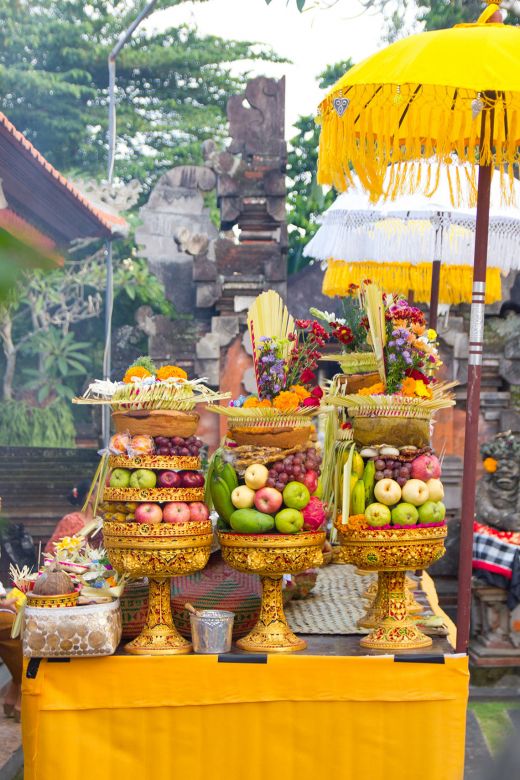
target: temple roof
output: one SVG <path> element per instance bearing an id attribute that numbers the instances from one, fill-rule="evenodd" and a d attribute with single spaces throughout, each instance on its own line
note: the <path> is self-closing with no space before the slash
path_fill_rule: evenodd
<path id="1" fill-rule="evenodd" d="M 109 238 L 126 234 L 126 223 L 124 219 L 99 209 L 44 158 L 27 138 L 0 112 L 0 184 L 8 204 L 8 209 L 0 209 L 0 224 L 23 241 L 25 235 L 34 246 L 34 239 L 42 249 L 53 251 L 55 247 L 66 247 L 72 240 L 82 238 Z M 45 238 L 50 239 L 53 245 L 45 244 Z"/>

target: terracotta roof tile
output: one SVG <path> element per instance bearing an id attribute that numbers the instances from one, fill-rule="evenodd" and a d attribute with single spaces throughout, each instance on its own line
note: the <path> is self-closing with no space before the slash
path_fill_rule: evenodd
<path id="1" fill-rule="evenodd" d="M 0 127 L 3 127 L 24 150 L 32 156 L 39 166 L 54 178 L 63 189 L 67 190 L 71 197 L 84 207 L 96 220 L 101 226 L 112 232 L 118 232 L 117 227 L 124 228 L 127 224 L 124 218 L 109 213 L 97 208 L 72 184 L 55 168 L 51 165 L 26 137 L 19 131 L 15 127 L 1 111 L 0 113 Z"/>

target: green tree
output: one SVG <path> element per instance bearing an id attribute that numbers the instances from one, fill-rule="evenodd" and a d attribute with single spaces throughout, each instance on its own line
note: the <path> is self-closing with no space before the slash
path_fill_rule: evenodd
<path id="1" fill-rule="evenodd" d="M 320 128 L 312 115 L 299 117 L 294 126 L 300 131 L 290 142 L 287 171 L 290 182 L 288 197 L 288 228 L 289 238 L 288 267 L 289 273 L 294 273 L 305 267 L 310 261 L 303 256 L 303 249 L 319 227 L 315 218 L 333 202 L 335 195 L 332 190 L 325 192 L 321 186 L 317 184 L 316 177 Z M 318 77 L 320 88 L 325 89 L 333 85 L 353 64 L 350 59 L 327 67 Z"/>
<path id="2" fill-rule="evenodd" d="M 107 154 L 107 57 L 121 32 L 135 17 L 142 6 L 141 0 L 18 0 L 0 0 L 0 108 L 54 165 L 63 171 L 80 170 L 84 174 L 99 176 L 105 173 Z M 227 97 L 243 87 L 243 76 L 231 74 L 231 64 L 259 59 L 277 60 L 268 47 L 243 42 L 225 41 L 215 36 L 203 36 L 185 26 L 154 32 L 148 27 L 139 28 L 117 59 L 117 115 L 118 137 L 116 174 L 124 179 L 135 178 L 149 182 L 173 165 L 201 160 L 200 143 L 209 137 L 224 138 L 227 130 L 225 110 Z M 163 1 L 158 7 L 177 5 L 184 0 Z"/>

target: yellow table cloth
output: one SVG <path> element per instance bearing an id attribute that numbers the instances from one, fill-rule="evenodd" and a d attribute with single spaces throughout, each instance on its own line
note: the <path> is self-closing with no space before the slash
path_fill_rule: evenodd
<path id="1" fill-rule="evenodd" d="M 238 661 L 238 657 L 192 656 L 170 657 L 119 656 L 58 662 L 42 661 L 33 680 L 24 675 L 22 725 L 26 780 L 111 780 L 118 778 L 149 780 L 355 780 L 463 780 L 465 721 L 469 676 L 466 656 L 437 656 L 435 660 L 376 656 L 272 655 L 260 663 Z"/>

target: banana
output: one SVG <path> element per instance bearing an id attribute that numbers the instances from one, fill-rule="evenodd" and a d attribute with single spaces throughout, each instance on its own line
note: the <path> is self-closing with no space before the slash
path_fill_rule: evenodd
<path id="1" fill-rule="evenodd" d="M 214 507 L 221 519 L 229 526 L 229 520 L 235 509 L 231 501 L 231 496 L 229 488 L 227 484 L 222 477 L 218 476 L 214 473 L 211 480 L 211 484 L 210 488 L 212 501 Z"/>
<path id="2" fill-rule="evenodd" d="M 358 480 L 356 483 L 352 492 L 351 505 L 351 514 L 356 515 L 364 514 L 365 508 L 365 486 L 363 480 Z"/>
<path id="3" fill-rule="evenodd" d="M 362 477 L 364 469 L 364 463 L 363 459 L 360 454 L 356 451 L 353 457 L 352 468 L 352 472 L 360 478 Z"/>
<path id="4" fill-rule="evenodd" d="M 238 486 L 238 477 L 236 471 L 230 463 L 225 463 L 222 468 L 219 474 L 224 480 L 228 486 L 230 493 Z"/>
<path id="5" fill-rule="evenodd" d="M 366 464 L 363 474 L 363 480 L 365 491 L 365 507 L 374 502 L 375 471 L 376 473 L 375 463 L 373 460 L 369 460 Z"/>

